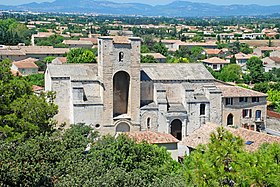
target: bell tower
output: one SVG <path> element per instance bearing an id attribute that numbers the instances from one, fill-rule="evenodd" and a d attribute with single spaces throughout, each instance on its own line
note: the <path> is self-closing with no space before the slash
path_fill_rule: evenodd
<path id="1" fill-rule="evenodd" d="M 98 76 L 103 88 L 100 94 L 104 105 L 103 112 L 103 125 L 117 132 L 139 130 L 140 126 L 140 51 L 141 39 L 137 37 L 99 37 L 98 42 Z"/>

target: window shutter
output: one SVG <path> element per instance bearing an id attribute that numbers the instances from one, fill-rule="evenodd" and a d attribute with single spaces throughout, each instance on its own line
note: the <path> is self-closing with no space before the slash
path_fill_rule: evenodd
<path id="1" fill-rule="evenodd" d="M 246 115 L 246 113 L 244 109 L 242 112 L 243 119 Z"/>
<path id="2" fill-rule="evenodd" d="M 250 112 L 249 115 L 250 119 L 252 116 L 252 109 L 250 109 L 249 112 Z"/>

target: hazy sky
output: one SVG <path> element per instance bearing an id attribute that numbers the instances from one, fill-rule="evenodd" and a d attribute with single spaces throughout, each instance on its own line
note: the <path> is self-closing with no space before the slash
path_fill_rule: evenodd
<path id="1" fill-rule="evenodd" d="M 215 4 L 251 4 L 270 5 L 280 5 L 280 1 L 278 0 L 190 0 L 188 1 L 195 2 L 203 2 Z M 154 5 L 157 4 L 165 4 L 175 1 L 173 0 L 109 0 L 107 1 L 120 2 L 136 2 L 150 4 Z M 44 2 L 48 1 L 50 2 L 55 0 L 0 0 L 0 4 L 5 5 L 12 5 L 28 3 L 33 2 Z"/>

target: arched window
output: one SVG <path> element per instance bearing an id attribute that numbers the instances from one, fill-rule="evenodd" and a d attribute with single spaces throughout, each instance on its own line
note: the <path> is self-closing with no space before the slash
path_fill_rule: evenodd
<path id="1" fill-rule="evenodd" d="M 123 62 L 124 54 L 123 52 L 119 52 L 119 62 Z"/>
<path id="2" fill-rule="evenodd" d="M 234 117 L 233 119 L 233 114 L 229 114 L 227 117 L 227 125 L 233 125 L 233 121 Z"/>
<path id="3" fill-rule="evenodd" d="M 151 119 L 149 118 L 147 118 L 147 122 L 146 126 L 147 124 L 147 128 L 149 131 L 151 126 L 150 122 L 151 124 Z"/>
<path id="4" fill-rule="evenodd" d="M 206 105 L 204 104 L 200 104 L 200 115 L 205 115 L 205 111 Z"/>

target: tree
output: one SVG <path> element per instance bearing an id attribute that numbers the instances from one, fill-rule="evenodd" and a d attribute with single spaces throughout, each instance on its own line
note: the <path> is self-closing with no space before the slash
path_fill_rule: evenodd
<path id="1" fill-rule="evenodd" d="M 150 50 L 148 46 L 144 44 L 145 45 L 141 45 L 141 53 L 150 53 Z"/>
<path id="2" fill-rule="evenodd" d="M 267 92 L 268 96 L 267 100 L 272 102 L 272 104 L 275 108 L 276 111 L 280 113 L 280 90 L 273 90 L 271 89 Z"/>
<path id="3" fill-rule="evenodd" d="M 238 154 L 243 153 L 243 140 L 238 137 L 234 137 L 231 133 L 227 131 L 223 128 L 218 128 L 216 133 L 211 133 L 210 143 L 205 146 L 201 146 L 188 157 L 186 159 L 185 164 L 185 172 L 190 186 L 230 186 L 230 183 L 237 183 L 238 177 L 236 172 L 236 167 L 238 167 Z"/>
<path id="4" fill-rule="evenodd" d="M 141 55 L 141 63 L 158 63 L 158 61 L 151 55 Z"/>
<path id="5" fill-rule="evenodd" d="M 117 137 L 107 136 L 97 139 L 98 135 L 92 128 L 83 124 L 78 124 L 63 132 L 59 131 L 46 135 L 40 135 L 19 144 L 8 144 L 4 142 L 0 142 L 1 148 L 0 156 L 1 160 L 0 165 L 0 185 L 3 186 L 7 185 L 12 186 L 71 186 L 75 185 L 80 186 L 164 186 L 183 186 L 183 179 L 179 178 L 181 166 L 177 162 L 172 160 L 169 153 L 165 149 L 143 142 L 139 144 L 123 135 Z M 91 148 L 88 152 L 84 149 L 91 144 Z"/>
<path id="6" fill-rule="evenodd" d="M 246 65 L 247 63 L 247 68 L 249 71 L 249 76 L 250 76 L 253 83 L 258 83 L 263 81 L 264 79 L 264 70 L 262 61 L 257 57 L 252 57 L 247 61 Z"/>
<path id="7" fill-rule="evenodd" d="M 68 54 L 67 52 L 67 63 L 96 63 L 96 58 L 94 54 L 91 50 L 82 48 L 72 48 Z"/>
<path id="8" fill-rule="evenodd" d="M 187 157 L 185 159 L 184 166 L 185 177 L 186 175 L 187 186 L 231 186 L 229 187 L 238 186 L 280 186 L 280 177 L 279 173 L 280 169 L 279 161 L 280 155 L 280 144 L 268 144 L 262 145 L 258 151 L 251 153 L 244 151 L 244 142 L 239 136 L 234 136 L 228 131 L 221 127 L 217 129 L 218 130 L 210 135 L 210 143 L 206 145 L 201 145 Z"/>
<path id="9" fill-rule="evenodd" d="M 2 76 L 0 80 L 0 123 L 0 139 L 7 139 L 10 141 L 23 140 L 21 139 L 27 138 L 36 134 L 51 131 L 52 127 L 54 123 L 51 119 L 57 112 L 57 106 L 53 103 L 55 95 L 52 92 L 35 96 L 32 91 L 31 86 L 24 78 L 18 77 L 14 77 L 11 75 L 10 68 L 11 64 L 9 60 L 5 60 L 0 63 L 0 71 Z"/>
<path id="10" fill-rule="evenodd" d="M 220 75 L 219 74 L 218 79 L 226 82 L 239 82 L 242 74 L 242 71 L 240 66 L 236 64 L 230 64 L 222 68 Z"/>
<path id="11" fill-rule="evenodd" d="M 249 54 L 253 53 L 253 49 L 251 48 L 250 47 L 248 44 L 243 43 L 241 44 L 240 45 L 240 52 L 247 54 Z"/>
<path id="12" fill-rule="evenodd" d="M 36 74 L 29 75 L 25 77 L 24 77 L 26 81 L 30 83 L 31 85 L 44 86 L 44 74 L 40 73 Z"/>
<path id="13" fill-rule="evenodd" d="M 230 63 L 232 64 L 236 64 L 236 58 L 234 54 L 230 59 Z"/>
<path id="14" fill-rule="evenodd" d="M 158 42 L 154 44 L 152 48 L 153 51 L 157 53 L 161 53 L 162 55 L 167 56 L 168 54 L 168 50 L 164 45 L 163 43 L 159 42 Z"/>

